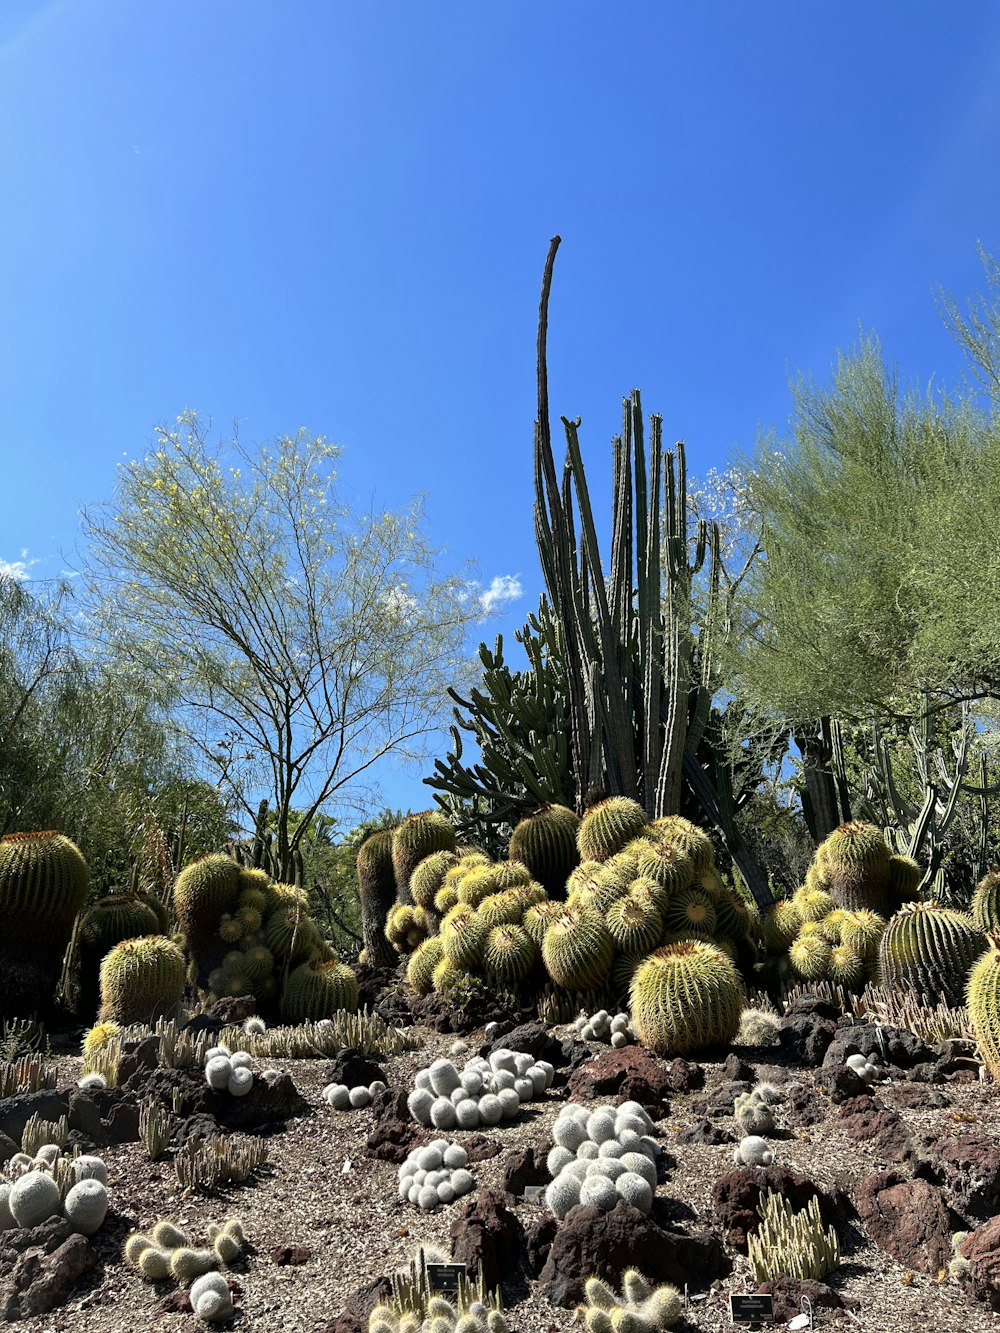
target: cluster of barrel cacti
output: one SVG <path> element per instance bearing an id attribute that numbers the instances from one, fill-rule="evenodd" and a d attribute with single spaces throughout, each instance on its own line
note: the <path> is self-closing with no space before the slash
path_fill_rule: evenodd
<path id="1" fill-rule="evenodd" d="M 621 1198 L 647 1215 L 651 1210 L 657 1183 L 658 1144 L 650 1135 L 652 1120 L 639 1102 L 627 1101 L 617 1106 L 586 1106 L 569 1102 L 563 1107 L 553 1126 L 554 1145 L 547 1156 L 547 1168 L 553 1178 L 545 1193 L 546 1204 L 559 1220 L 580 1203 L 610 1212 Z"/>
<path id="2" fill-rule="evenodd" d="M 104 1222 L 109 1207 L 108 1174 L 104 1161 L 97 1156 L 83 1155 L 73 1158 L 64 1154 L 65 1135 L 62 1142 L 35 1145 L 33 1155 L 23 1151 L 12 1155 L 5 1167 L 10 1180 L 0 1181 L 0 1232 L 16 1228 L 34 1228 L 52 1217 L 64 1216 L 73 1230 L 87 1236 L 95 1234 Z"/>
<path id="3" fill-rule="evenodd" d="M 253 995 L 262 1008 L 278 1011 L 292 1023 L 321 1019 L 340 1009 L 354 1010 L 357 1006 L 357 983 L 353 972 L 335 958 L 308 911 L 308 898 L 303 888 L 271 880 L 264 870 L 242 868 L 228 855 L 214 854 L 189 864 L 178 876 L 174 886 L 174 905 L 179 927 L 192 960 L 191 977 L 213 1000 L 226 996 Z"/>
<path id="4" fill-rule="evenodd" d="M 634 1267 L 623 1272 L 621 1294 L 616 1293 L 609 1284 L 596 1277 L 587 1278 L 584 1286 L 585 1302 L 576 1312 L 587 1333 L 657 1333 L 675 1325 L 683 1313 L 684 1300 L 677 1288 L 670 1284 L 653 1285 Z"/>

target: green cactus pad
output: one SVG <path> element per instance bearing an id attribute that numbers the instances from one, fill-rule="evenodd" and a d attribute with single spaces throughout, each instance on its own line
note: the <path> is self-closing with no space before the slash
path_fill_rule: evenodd
<path id="1" fill-rule="evenodd" d="M 658 1055 L 682 1055 L 711 1045 L 732 1043 L 738 1029 L 743 1002 L 743 992 L 739 975 L 731 961 L 713 945 L 696 941 L 686 941 L 659 949 L 640 965 L 633 978 L 630 997 L 633 1025 L 642 1044 Z"/>

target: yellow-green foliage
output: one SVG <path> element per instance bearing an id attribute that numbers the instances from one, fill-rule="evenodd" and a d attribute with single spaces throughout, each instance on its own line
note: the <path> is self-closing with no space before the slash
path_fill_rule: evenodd
<path id="1" fill-rule="evenodd" d="M 838 1267 L 840 1262 L 839 1243 L 835 1228 L 824 1228 L 817 1196 L 812 1196 L 806 1209 L 796 1213 L 789 1202 L 776 1192 L 764 1191 L 758 1208 L 762 1221 L 759 1231 L 748 1236 L 748 1254 L 753 1280 L 758 1283 L 785 1277 L 798 1281 L 809 1279 L 821 1279 Z"/>
<path id="2" fill-rule="evenodd" d="M 546 932 L 542 947 L 542 956 L 549 975 L 556 984 L 570 991 L 597 989 L 607 979 L 614 958 L 615 946 L 603 917 L 595 910 L 567 905 L 553 920 Z"/>
<path id="3" fill-rule="evenodd" d="M 995 1082 L 1000 1082 L 1000 936 L 992 934 L 987 950 L 971 970 L 967 985 L 967 1001 L 970 1023 L 986 1067 Z"/>

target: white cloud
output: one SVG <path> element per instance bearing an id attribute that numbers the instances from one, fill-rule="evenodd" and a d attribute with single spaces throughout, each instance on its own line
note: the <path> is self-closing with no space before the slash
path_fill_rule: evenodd
<path id="1" fill-rule="evenodd" d="M 518 600 L 523 594 L 523 590 L 519 575 L 500 575 L 493 578 L 488 588 L 481 592 L 480 601 L 483 611 L 487 613 L 492 612 L 507 603 Z"/>
<path id="2" fill-rule="evenodd" d="M 0 578 L 8 578 L 18 582 L 26 582 L 29 577 L 29 568 L 36 561 L 27 561 L 23 559 L 8 561 L 0 559 Z M 22 556 L 28 553 L 23 551 Z"/>

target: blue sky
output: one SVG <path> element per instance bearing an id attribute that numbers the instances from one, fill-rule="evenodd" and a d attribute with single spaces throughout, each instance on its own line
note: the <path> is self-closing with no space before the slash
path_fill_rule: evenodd
<path id="1" fill-rule="evenodd" d="M 961 359 L 935 313 L 938 284 L 961 295 L 982 285 L 976 243 L 1000 253 L 1000 7 L 991 3 L 654 3 L 320 0 L 5 0 L 0 8 L 0 450 L 0 559 L 47 578 L 73 562 L 79 504 L 109 497 L 117 463 L 151 443 L 152 429 L 190 406 L 260 442 L 303 425 L 346 446 L 341 475 L 351 496 L 392 506 L 425 491 L 430 532 L 456 564 L 475 558 L 484 584 L 513 575 L 523 595 L 502 605 L 486 636 L 519 626 L 541 589 L 532 528 L 531 425 L 534 413 L 534 335 L 541 268 L 550 235 L 563 235 L 552 301 L 550 376 L 553 412 L 579 416 L 598 509 L 610 495 L 608 440 L 618 424 L 620 396 L 637 385 L 699 474 L 752 445 L 759 426 L 785 425 L 791 373 L 826 374 L 837 350 L 874 328 L 907 377 L 954 380 Z M 416 776 L 387 775 L 391 804 L 428 804 Z"/>

